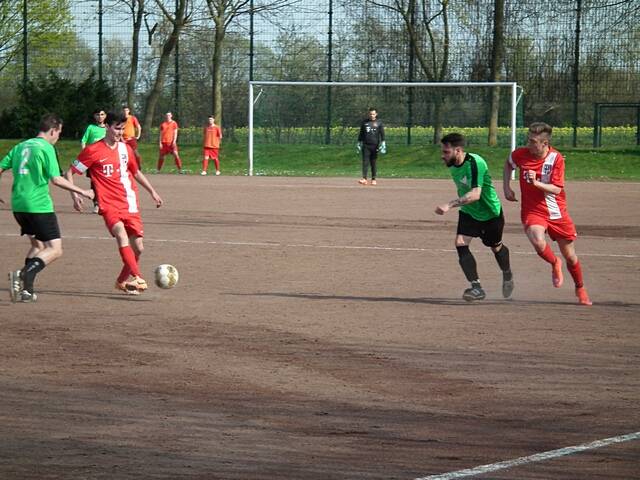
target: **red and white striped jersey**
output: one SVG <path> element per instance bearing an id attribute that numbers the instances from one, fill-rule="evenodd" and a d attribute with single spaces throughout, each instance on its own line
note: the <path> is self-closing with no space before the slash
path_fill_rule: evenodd
<path id="1" fill-rule="evenodd" d="M 87 146 L 80 153 L 78 157 L 72 164 L 73 173 L 82 174 L 88 171 L 96 191 L 99 205 L 102 210 L 108 210 L 127 211 L 131 213 L 139 213 L 138 190 L 134 176 L 139 170 L 131 147 L 122 142 L 118 142 L 112 149 L 102 140 Z"/>
<path id="2" fill-rule="evenodd" d="M 564 187 L 565 162 L 561 153 L 551 147 L 546 157 L 541 159 L 533 157 L 528 148 L 522 147 L 513 151 L 508 160 L 514 169 L 519 167 L 519 181 L 521 192 L 521 209 L 523 215 L 534 213 L 553 220 L 568 218 L 566 203 L 566 196 Z M 527 182 L 524 173 L 529 170 L 536 171 L 536 179 L 543 183 L 552 184 L 563 189 L 559 194 L 546 193 Z"/>

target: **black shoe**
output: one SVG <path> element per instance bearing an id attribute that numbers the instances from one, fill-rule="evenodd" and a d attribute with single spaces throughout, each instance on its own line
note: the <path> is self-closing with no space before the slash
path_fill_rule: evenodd
<path id="1" fill-rule="evenodd" d="M 479 282 L 473 282 L 471 287 L 465 290 L 462 297 L 465 301 L 469 302 L 482 300 L 486 298 L 486 294 Z"/>
<path id="2" fill-rule="evenodd" d="M 514 289 L 514 283 L 513 278 L 510 272 L 509 273 L 509 274 L 504 276 L 503 278 L 502 291 L 503 297 L 506 299 L 510 298 Z"/>

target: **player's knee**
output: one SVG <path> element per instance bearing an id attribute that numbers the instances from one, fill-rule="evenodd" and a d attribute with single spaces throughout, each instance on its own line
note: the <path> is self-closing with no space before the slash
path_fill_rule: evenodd
<path id="1" fill-rule="evenodd" d="M 462 262 L 472 256 L 468 245 L 459 245 L 461 246 L 456 245 L 456 249 L 458 254 L 459 260 Z"/>

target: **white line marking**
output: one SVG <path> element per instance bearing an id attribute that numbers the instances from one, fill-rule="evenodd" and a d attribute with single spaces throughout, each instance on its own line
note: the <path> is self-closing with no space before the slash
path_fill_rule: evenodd
<path id="1" fill-rule="evenodd" d="M 492 464 L 483 465 L 473 468 L 448 473 L 416 478 L 415 480 L 451 480 L 483 474 L 522 465 L 543 461 L 584 451 L 594 449 L 605 447 L 611 445 L 640 439 L 640 431 L 628 434 L 599 440 L 584 444 L 549 451 Z"/>
<path id="2" fill-rule="evenodd" d="M 153 242 L 160 243 L 177 243 L 199 245 L 216 245 L 266 247 L 281 248 L 305 248 L 328 249 L 357 250 L 392 251 L 401 252 L 417 252 L 440 253 L 456 253 L 455 249 L 441 249 L 414 247 L 391 247 L 371 245 L 341 245 L 285 244 L 277 242 L 250 242 L 228 241 L 189 240 L 173 239 L 166 239 L 152 238 L 144 237 L 145 243 Z M 640 258 L 640 254 L 618 254 L 590 253 L 580 252 L 580 256 L 591 257 L 622 258 Z M 65 235 L 62 239 L 75 240 L 112 240 L 114 237 L 98 236 L 79 236 Z M 530 256 L 538 254 L 532 251 L 512 251 L 513 254 Z M 0 234 L 0 237 L 19 237 L 19 234 Z M 492 253 L 487 249 L 483 249 L 477 253 Z"/>

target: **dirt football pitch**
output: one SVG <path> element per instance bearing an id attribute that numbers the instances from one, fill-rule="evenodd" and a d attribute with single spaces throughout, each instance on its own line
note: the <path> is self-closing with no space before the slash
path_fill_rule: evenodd
<path id="1" fill-rule="evenodd" d="M 639 479 L 640 470 L 640 183 L 567 183 L 570 213 L 580 233 L 577 245 L 593 307 L 578 306 L 567 269 L 563 288 L 553 289 L 549 266 L 534 254 L 519 224 L 519 204 L 505 203 L 505 244 L 509 246 L 516 285 L 512 301 L 501 298 L 501 275 L 492 254 L 477 239 L 471 245 L 488 298 L 472 305 L 460 299 L 466 285 L 453 244 L 458 211 L 437 217 L 434 206 L 456 197 L 452 181 L 380 179 L 377 187 L 360 187 L 354 178 L 299 178 L 151 175 L 150 179 L 166 203 L 156 210 L 146 190 L 141 192 L 146 248 L 141 260 L 142 273 L 151 281 L 154 266 L 166 262 L 178 267 L 181 282 L 171 291 L 152 286 L 139 298 L 118 294 L 112 286 L 122 263 L 99 215 L 73 212 L 68 193 L 52 187 L 63 236 L 64 256 L 38 275 L 36 304 L 10 304 L 6 272 L 21 266 L 27 247 L 6 203 L 0 213 L 2 282 L 0 294 L 0 480 L 17 479 L 292 479 L 315 480 L 372 479 Z M 4 175 L 0 195 L 8 203 L 11 177 Z"/>

